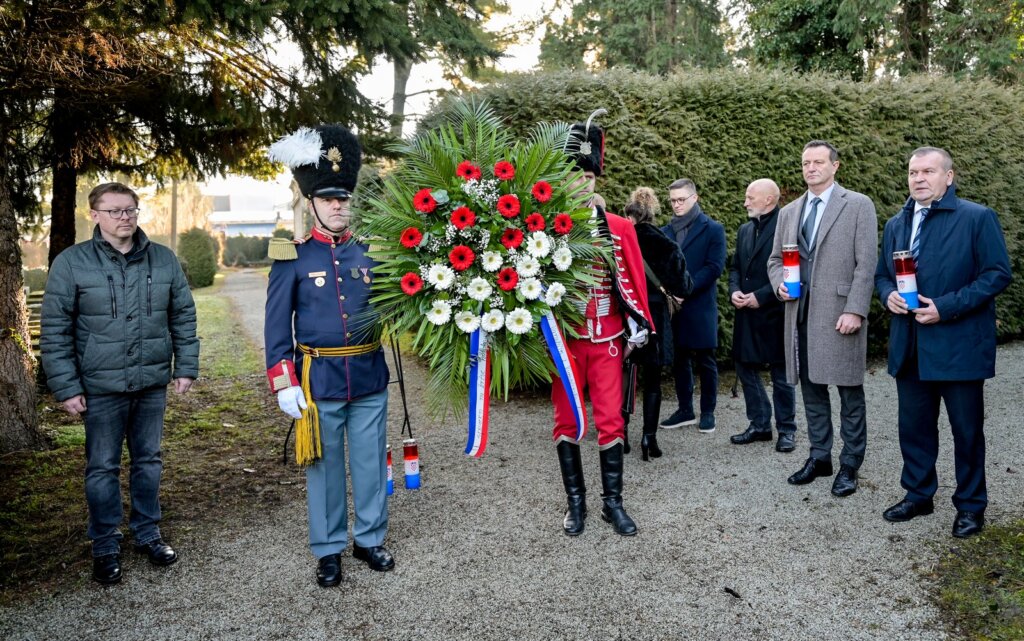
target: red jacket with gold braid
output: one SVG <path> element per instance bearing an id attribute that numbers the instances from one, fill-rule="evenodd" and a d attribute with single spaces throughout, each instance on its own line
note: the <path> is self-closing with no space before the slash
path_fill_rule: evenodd
<path id="1" fill-rule="evenodd" d="M 595 208 L 599 236 L 611 240 L 615 269 L 614 275 L 605 270 L 600 283 L 591 289 L 584 313 L 586 320 L 584 324 L 574 329 L 581 339 L 586 339 L 596 343 L 609 341 L 624 334 L 626 330 L 626 316 L 632 317 L 640 329 L 648 329 L 652 334 L 655 330 L 648 304 L 646 280 L 642 257 L 634 227 L 627 219 L 607 212 L 599 206 Z"/>

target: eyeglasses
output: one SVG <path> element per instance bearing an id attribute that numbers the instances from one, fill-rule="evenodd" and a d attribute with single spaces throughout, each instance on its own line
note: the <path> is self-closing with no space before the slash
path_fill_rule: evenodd
<path id="1" fill-rule="evenodd" d="M 95 209 L 95 211 L 104 213 L 113 219 L 120 219 L 126 216 L 129 219 L 134 219 L 138 217 L 141 210 L 136 207 L 131 208 L 102 210 Z"/>
<path id="2" fill-rule="evenodd" d="M 669 200 L 672 205 L 680 205 L 684 203 L 691 198 L 695 197 L 697 194 L 692 194 L 688 196 L 683 198 L 675 198 Z"/>

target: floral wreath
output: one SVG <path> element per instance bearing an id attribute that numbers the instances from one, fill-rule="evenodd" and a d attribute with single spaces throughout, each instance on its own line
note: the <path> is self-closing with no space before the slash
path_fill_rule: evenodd
<path id="1" fill-rule="evenodd" d="M 607 244 L 595 238 L 595 225 L 581 187 L 570 187 L 572 135 L 568 124 L 538 124 L 526 141 L 517 141 L 486 104 L 456 103 L 447 122 L 395 147 L 403 160 L 364 201 L 357 214 L 359 233 L 369 240 L 371 257 L 377 262 L 371 304 L 391 338 L 410 333 L 414 351 L 427 360 L 431 373 L 427 397 L 429 411 L 435 416 L 464 411 L 477 354 L 470 349 L 471 336 L 483 331 L 489 351 L 488 388 L 507 397 L 509 387 L 549 382 L 557 371 L 539 328 L 544 319 L 556 318 L 559 331 L 572 335 L 572 326 L 580 326 L 588 288 L 596 283 L 596 261 L 609 261 Z"/>

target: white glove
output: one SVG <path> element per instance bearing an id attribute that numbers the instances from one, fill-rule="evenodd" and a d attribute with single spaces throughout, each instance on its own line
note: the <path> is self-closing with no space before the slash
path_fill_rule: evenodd
<path id="1" fill-rule="evenodd" d="M 648 337 L 648 330 L 646 329 L 640 330 L 638 325 L 634 319 L 630 317 L 627 319 L 630 335 L 626 342 L 633 348 L 638 348 L 642 347 L 647 343 Z"/>
<path id="2" fill-rule="evenodd" d="M 289 416 L 295 419 L 300 419 L 302 415 L 300 408 L 303 410 L 307 408 L 307 405 L 303 391 L 300 386 L 292 386 L 281 390 L 277 393 L 277 397 L 280 409 Z"/>

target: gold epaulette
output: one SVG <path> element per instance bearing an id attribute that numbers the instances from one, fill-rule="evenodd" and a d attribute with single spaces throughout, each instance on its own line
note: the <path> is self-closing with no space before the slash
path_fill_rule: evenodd
<path id="1" fill-rule="evenodd" d="M 293 260 L 297 259 L 297 252 L 295 242 L 284 238 L 271 238 L 268 247 L 268 257 L 273 260 Z"/>

